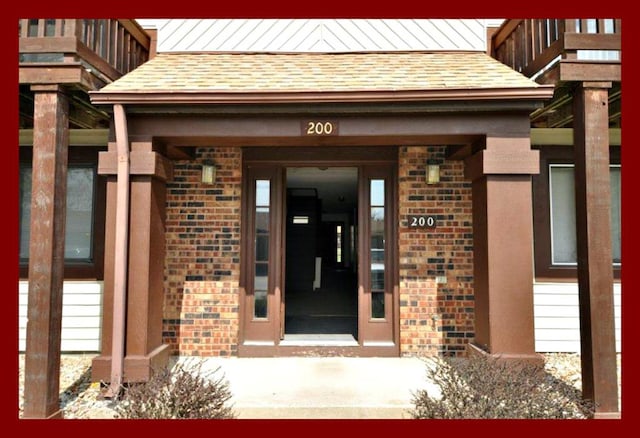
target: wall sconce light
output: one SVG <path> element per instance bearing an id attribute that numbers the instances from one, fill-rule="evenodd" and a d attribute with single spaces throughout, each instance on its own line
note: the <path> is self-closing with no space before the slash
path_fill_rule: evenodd
<path id="1" fill-rule="evenodd" d="M 214 184 L 216 176 L 216 169 L 215 164 L 209 161 L 203 162 L 201 172 L 202 170 L 201 180 L 203 184 Z"/>
<path id="2" fill-rule="evenodd" d="M 440 168 L 439 164 L 434 163 L 429 160 L 427 163 L 426 176 L 426 183 L 432 185 L 430 184 L 435 184 L 439 183 L 440 179 Z"/>

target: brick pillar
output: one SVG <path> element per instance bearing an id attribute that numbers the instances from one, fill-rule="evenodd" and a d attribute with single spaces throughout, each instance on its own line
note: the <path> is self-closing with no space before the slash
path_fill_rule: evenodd
<path id="1" fill-rule="evenodd" d="M 32 188 L 29 257 L 28 314 L 25 365 L 24 400 L 24 418 L 53 418 L 62 416 L 59 405 L 59 389 L 60 355 L 65 233 L 68 139 L 68 101 L 57 86 L 35 86 L 31 87 L 35 94 L 34 119 Z"/>
<path id="2" fill-rule="evenodd" d="M 155 150 L 151 142 L 134 142 L 131 147 L 130 164 L 130 202 L 127 301 L 127 325 L 124 367 L 124 380 L 129 382 L 147 380 L 152 369 L 166 363 L 169 355 L 168 345 L 162 345 L 162 311 L 164 291 L 165 230 L 166 202 L 166 180 L 171 179 L 172 163 Z M 113 281 L 113 269 L 115 225 L 115 214 L 109 214 L 107 220 L 105 242 L 105 314 L 103 318 L 103 353 L 93 361 L 92 380 L 97 381 L 110 381 L 112 327 Z M 99 173 L 114 176 L 117 169 L 117 157 L 115 145 L 109 144 L 109 151 L 99 154 Z M 109 181 L 107 189 L 107 211 L 115 211 L 115 182 Z"/>
<path id="3" fill-rule="evenodd" d="M 531 175 L 539 172 L 539 152 L 531 150 L 529 136 L 512 138 L 486 137 L 486 148 L 466 159 L 465 175 L 472 180 L 474 251 L 475 342 L 469 348 L 475 352 L 482 352 L 508 359 L 521 359 L 542 363 L 543 357 L 535 353 L 533 313 L 533 241 Z"/>
<path id="4" fill-rule="evenodd" d="M 583 397 L 595 401 L 597 418 L 619 418 L 613 291 L 613 277 L 610 211 L 610 186 L 608 120 L 608 90 L 612 83 L 584 83 L 579 85 L 574 95 L 574 123 L 576 214 L 581 352 Z"/>

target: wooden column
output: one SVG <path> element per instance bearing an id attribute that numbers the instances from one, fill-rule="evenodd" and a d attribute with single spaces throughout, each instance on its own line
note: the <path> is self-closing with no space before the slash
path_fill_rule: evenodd
<path id="1" fill-rule="evenodd" d="M 92 375 L 91 379 L 95 382 L 110 382 L 110 376 L 113 333 L 113 322 L 115 290 L 115 261 L 117 194 L 118 189 L 117 172 L 117 165 L 105 171 L 101 168 L 104 160 L 99 152 L 98 173 L 106 177 L 106 198 L 105 221 L 104 256 L 103 297 L 102 302 L 100 355 L 95 357 L 92 361 L 91 371 Z M 108 153 L 117 157 L 117 143 L 108 141 Z"/>
<path id="2" fill-rule="evenodd" d="M 603 82 L 585 83 L 578 86 L 574 94 L 574 123 L 576 214 L 581 351 L 583 397 L 594 401 L 596 405 L 596 416 L 603 418 L 619 418 L 617 375 L 613 297 L 613 279 L 610 204 L 610 187 L 608 119 L 608 90 L 612 83 Z"/>
<path id="3" fill-rule="evenodd" d="M 32 188 L 29 257 L 29 280 L 24 389 L 24 418 L 54 418 L 62 416 L 59 405 L 59 390 L 60 356 L 64 261 L 68 143 L 68 101 L 58 86 L 34 86 L 34 120 Z"/>
<path id="4" fill-rule="evenodd" d="M 155 151 L 151 142 L 133 142 L 131 147 L 130 164 L 131 184 L 130 203 L 128 280 L 127 287 L 127 326 L 124 365 L 124 380 L 128 382 L 148 380 L 151 369 L 167 363 L 169 353 L 168 345 L 162 345 L 162 311 L 164 291 L 164 277 L 166 180 L 171 178 L 172 168 L 171 162 Z M 113 287 L 113 262 L 113 238 L 115 234 L 115 217 L 107 216 L 107 234 L 105 238 L 105 314 L 103 318 L 103 353 L 93 361 L 92 381 L 110 381 L 112 327 L 111 318 L 113 291 L 108 291 L 108 286 Z M 117 167 L 116 149 L 110 144 L 109 151 L 100 153 L 99 172 L 106 175 L 114 175 Z M 115 203 L 115 181 L 112 186 L 109 179 L 107 190 L 107 211 L 114 210 L 108 206 Z"/>
<path id="5" fill-rule="evenodd" d="M 97 382 L 110 380 L 110 360 L 112 348 L 112 344 L 114 293 L 114 274 L 115 240 L 117 193 L 117 179 L 115 175 L 107 175 L 106 193 L 105 235 L 104 244 L 104 267 L 103 294 L 101 324 L 101 334 L 100 355 L 96 357 L 92 360 L 92 380 Z M 115 152 L 115 143 L 109 143 L 109 150 Z"/>
<path id="6" fill-rule="evenodd" d="M 539 153 L 530 149 L 530 141 L 527 132 L 526 136 L 511 138 L 487 137 L 485 149 L 478 152 L 466 160 L 465 175 L 472 180 L 474 251 L 475 342 L 469 346 L 471 352 L 495 355 L 508 360 L 525 360 L 542 364 L 543 358 L 535 352 L 533 313 L 533 236 L 532 213 L 531 175 L 539 172 Z"/>

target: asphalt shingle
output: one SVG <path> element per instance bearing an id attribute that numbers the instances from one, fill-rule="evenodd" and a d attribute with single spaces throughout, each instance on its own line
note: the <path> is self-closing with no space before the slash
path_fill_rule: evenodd
<path id="1" fill-rule="evenodd" d="M 537 88 L 536 83 L 484 53 L 477 52 L 372 52 L 368 53 L 290 53 L 162 53 L 133 71 L 103 88 L 100 93 L 171 92 L 245 93 L 255 92 L 268 93 L 325 92 L 389 91 L 512 88 Z"/>

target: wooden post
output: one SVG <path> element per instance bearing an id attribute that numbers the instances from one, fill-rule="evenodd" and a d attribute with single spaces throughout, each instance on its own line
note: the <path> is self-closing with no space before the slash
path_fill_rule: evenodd
<path id="1" fill-rule="evenodd" d="M 149 36 L 150 40 L 149 47 L 148 59 L 150 60 L 156 57 L 157 52 L 158 34 L 158 30 L 154 28 L 155 29 L 145 29 L 145 31 Z"/>
<path id="2" fill-rule="evenodd" d="M 519 137 L 486 137 L 486 148 L 466 159 L 465 175 L 472 180 L 473 208 L 475 325 L 475 342 L 469 345 L 470 352 L 493 355 L 506 360 L 526 361 L 542 365 L 543 357 L 535 352 L 533 313 L 533 241 L 531 175 L 539 172 L 539 158 L 538 151 L 531 150 L 528 132 Z"/>
<path id="3" fill-rule="evenodd" d="M 104 277 L 102 306 L 100 355 L 95 357 L 92 361 L 92 382 L 109 381 L 110 374 L 112 350 L 113 328 L 114 286 L 115 249 L 117 190 L 117 180 L 115 174 L 105 175 L 107 181 L 106 200 L 105 235 L 104 258 Z M 115 154 L 115 147 L 114 143 L 109 143 L 109 148 Z"/>
<path id="4" fill-rule="evenodd" d="M 29 258 L 29 282 L 25 366 L 24 399 L 24 418 L 53 418 L 62 416 L 59 406 L 59 386 L 63 280 L 66 207 L 68 143 L 68 101 L 57 85 L 49 86 L 33 85 L 32 89 L 35 95 L 34 117 L 32 189 Z"/>
<path id="5" fill-rule="evenodd" d="M 169 356 L 168 344 L 162 345 L 162 308 L 164 288 L 164 274 L 166 181 L 171 179 L 172 167 L 171 162 L 156 151 L 151 141 L 131 143 L 130 168 L 131 180 L 128 250 L 126 322 L 126 346 L 124 360 L 124 382 L 147 381 L 152 370 L 166 364 Z M 111 348 L 103 343 L 103 348 L 108 347 L 92 362 L 92 381 L 108 381 L 112 378 L 109 372 L 115 354 Z M 110 300 L 104 307 L 112 314 L 114 310 L 114 294 L 106 290 L 108 285 L 112 288 L 113 282 L 107 276 L 113 277 L 113 264 L 108 264 L 108 260 L 115 254 L 114 245 L 106 240 L 105 245 L 105 301 Z M 109 151 L 100 153 L 99 174 L 113 175 L 117 168 L 117 155 L 111 143 Z M 103 337 L 111 339 L 115 337 L 114 325 L 103 317 Z M 115 218 L 107 215 L 107 231 L 111 230 L 109 235 L 115 237 Z M 108 192 L 109 205 L 115 204 L 115 193 Z"/>
<path id="6" fill-rule="evenodd" d="M 619 418 L 613 294 L 613 277 L 610 208 L 610 185 L 608 119 L 608 89 L 612 84 L 607 82 L 584 82 L 575 89 L 574 100 L 575 185 L 576 189 L 576 214 L 580 325 L 583 398 L 595 401 L 597 418 Z"/>
<path id="7" fill-rule="evenodd" d="M 164 289 L 165 223 L 166 182 L 151 176 L 133 175 L 131 186 L 131 236 L 129 244 L 130 259 L 128 283 L 129 287 L 127 321 L 127 341 L 126 374 L 129 381 L 144 381 L 148 379 L 153 367 L 166 362 L 168 345 L 162 345 L 162 308 Z"/>

